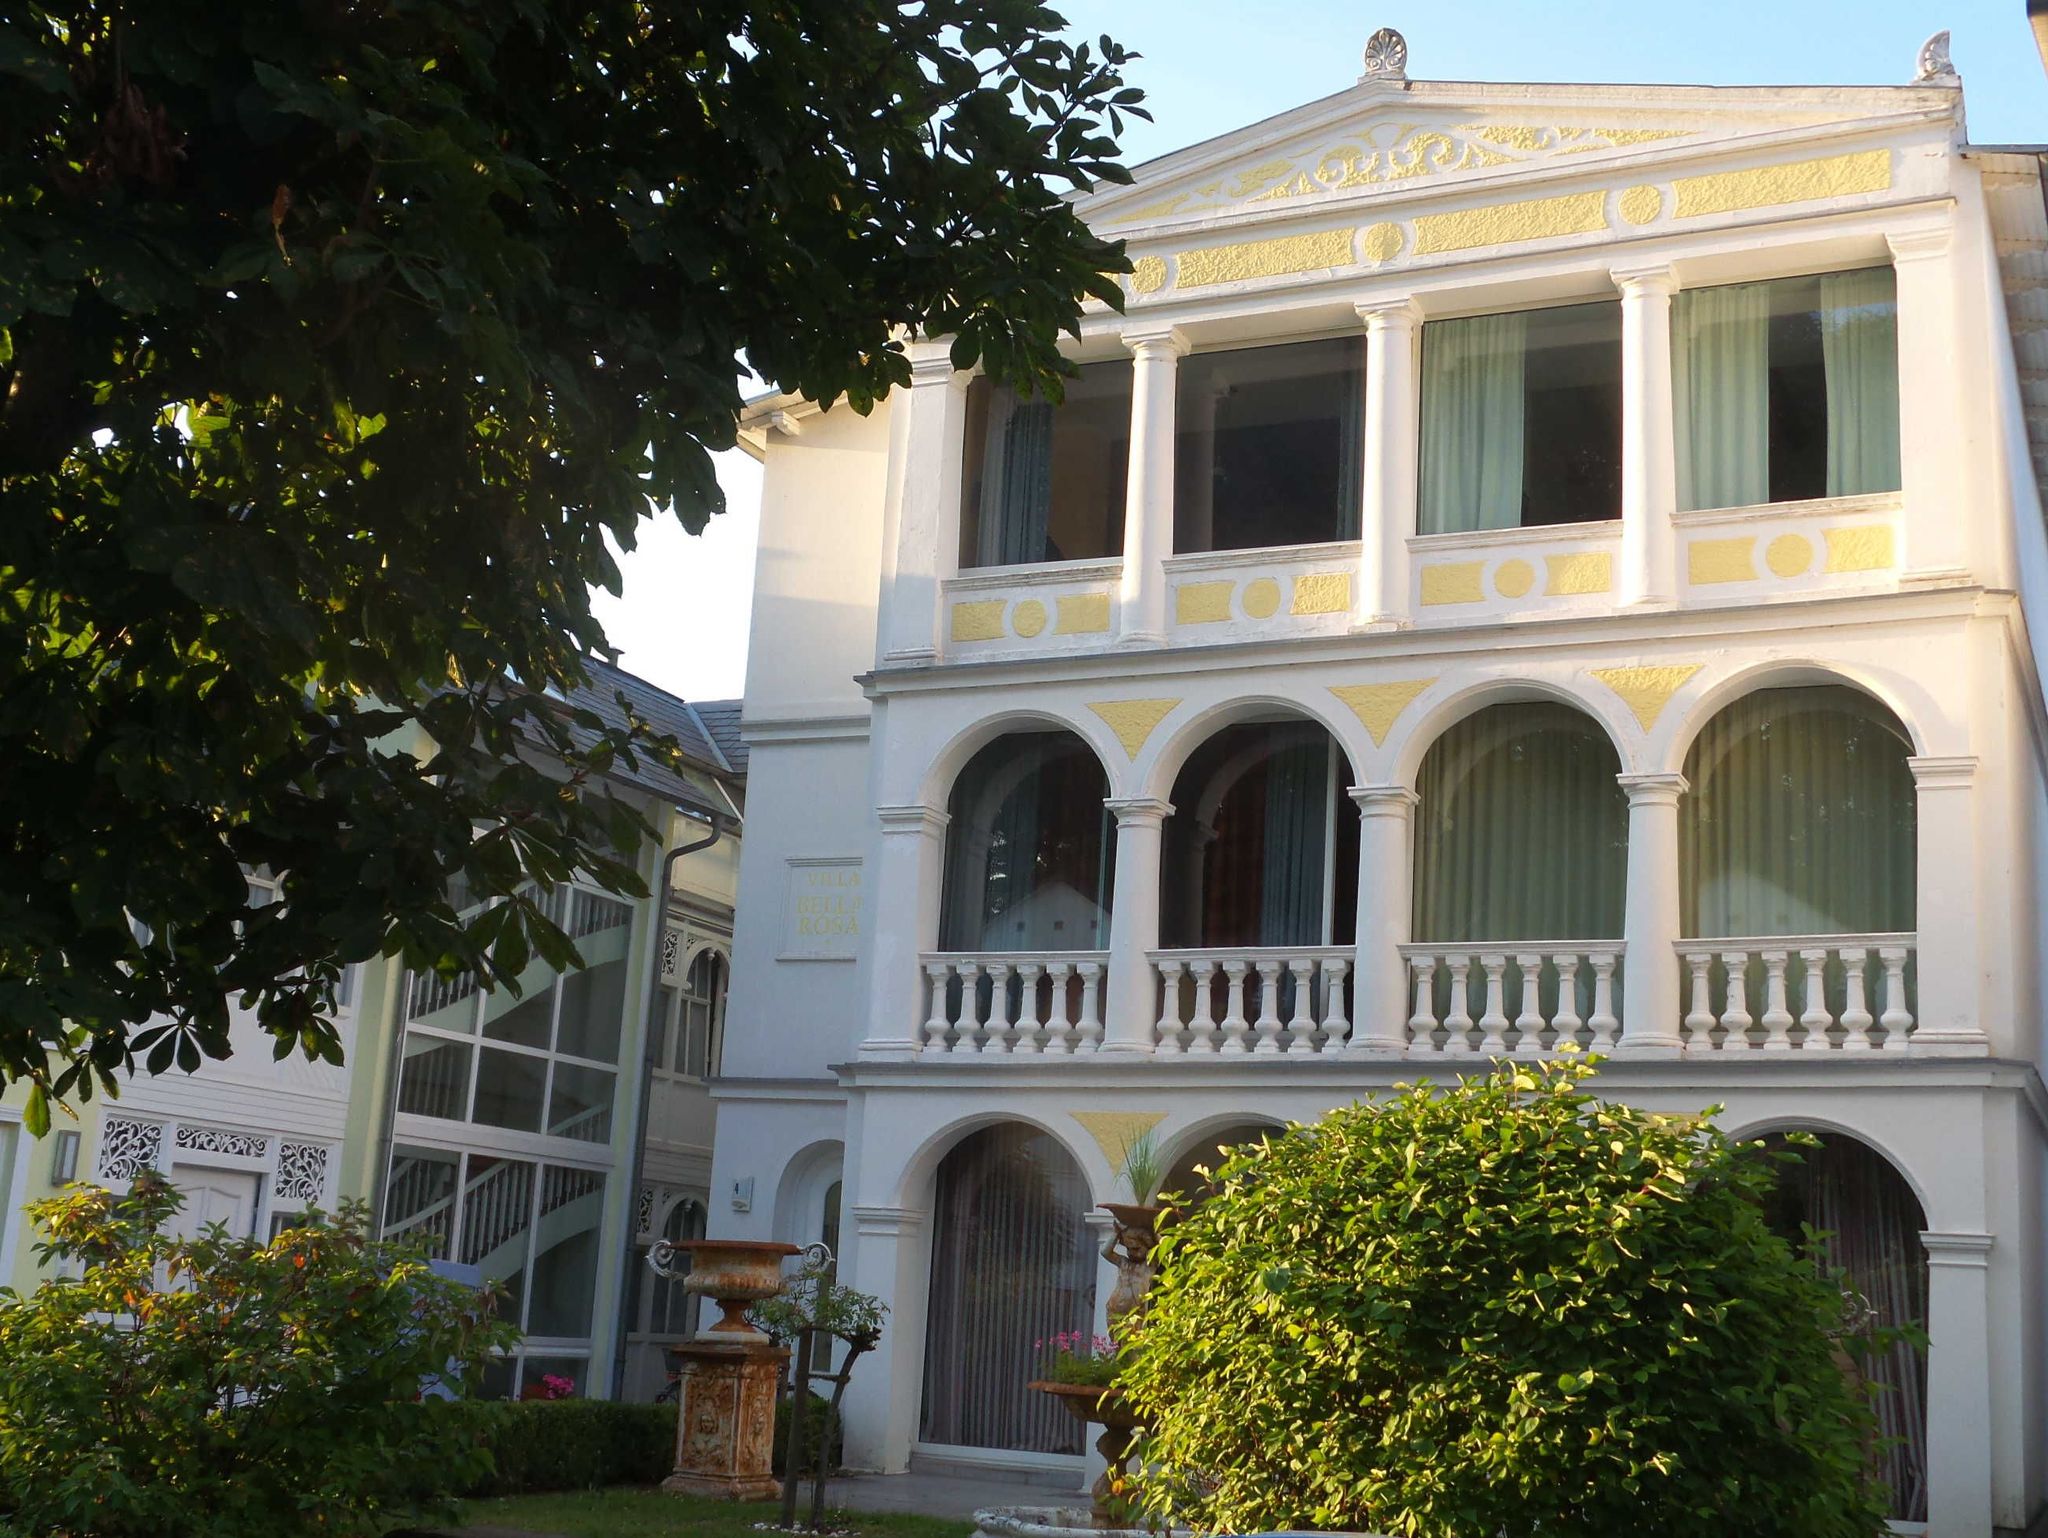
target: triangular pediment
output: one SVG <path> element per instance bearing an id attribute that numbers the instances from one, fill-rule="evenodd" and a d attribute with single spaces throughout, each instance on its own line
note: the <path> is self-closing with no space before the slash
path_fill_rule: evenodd
<path id="1" fill-rule="evenodd" d="M 1754 90 L 1599 87 L 1478 87 L 1419 81 L 1407 89 L 1368 84 L 1140 166 L 1134 185 L 1096 192 L 1079 204 L 1092 226 L 1107 230 L 1284 211 L 1429 187 L 1482 182 L 1552 166 L 1579 166 L 1708 148 L 1735 140 L 1893 119 L 1914 119 L 1953 110 L 1954 92 L 1930 87 Z"/>

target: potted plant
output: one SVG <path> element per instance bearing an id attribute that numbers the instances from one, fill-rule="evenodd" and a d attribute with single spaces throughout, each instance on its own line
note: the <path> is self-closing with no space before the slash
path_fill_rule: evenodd
<path id="1" fill-rule="evenodd" d="M 1128 1141 L 1120 1173 L 1132 1196 L 1130 1203 L 1108 1202 L 1101 1204 L 1116 1224 L 1102 1255 L 1118 1267 L 1118 1277 L 1106 1306 L 1111 1336 L 1117 1336 L 1125 1319 L 1140 1309 L 1154 1276 L 1152 1257 L 1158 1241 L 1158 1228 L 1167 1208 L 1156 1200 L 1164 1171 L 1149 1130 Z"/>
<path id="2" fill-rule="evenodd" d="M 1118 1518 L 1127 1464 L 1139 1425 L 1126 1406 L 1116 1382 L 1118 1347 L 1113 1337 L 1077 1331 L 1059 1333 L 1034 1343 L 1040 1355 L 1040 1373 L 1028 1386 L 1054 1397 L 1075 1420 L 1103 1426 L 1095 1443 L 1107 1466 L 1090 1491 L 1097 1527 L 1111 1526 Z"/>

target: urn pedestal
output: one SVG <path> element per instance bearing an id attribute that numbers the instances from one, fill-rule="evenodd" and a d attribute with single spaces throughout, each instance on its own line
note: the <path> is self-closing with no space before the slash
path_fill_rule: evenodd
<path id="1" fill-rule="evenodd" d="M 745 1316 L 748 1306 L 782 1292 L 781 1260 L 798 1252 L 798 1246 L 765 1242 L 698 1240 L 656 1248 L 687 1252 L 692 1267 L 682 1280 L 687 1291 L 714 1299 L 723 1313 L 719 1322 L 670 1353 L 678 1368 L 678 1419 L 675 1470 L 662 1485 L 667 1492 L 737 1500 L 761 1500 L 779 1494 L 780 1482 L 772 1472 L 775 1408 L 788 1352 L 748 1325 Z M 651 1257 L 662 1274 L 670 1256 Z"/>

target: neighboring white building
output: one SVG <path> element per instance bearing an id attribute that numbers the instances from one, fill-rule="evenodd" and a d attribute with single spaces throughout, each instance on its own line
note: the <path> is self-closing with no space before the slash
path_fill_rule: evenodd
<path id="1" fill-rule="evenodd" d="M 2029 1530 L 2048 1506 L 2041 939 L 2048 860 L 2048 728 L 2040 677 L 2048 569 L 2028 410 L 2048 381 L 2048 240 L 2037 152 L 1971 147 L 1944 47 L 1907 87 L 1769 89 L 1408 82 L 1384 37 L 1357 87 L 1151 163 L 1078 205 L 1095 227 L 1130 241 L 1127 313 L 1088 311 L 1065 404 L 1054 408 L 952 371 L 943 341 L 913 346 L 914 383 L 868 417 L 775 398 L 746 419 L 766 475 L 744 726 L 752 757 L 734 978 L 709 1226 L 725 1236 L 814 1239 L 843 1190 L 842 1275 L 891 1303 L 888 1337 L 853 1379 L 849 1455 L 876 1469 L 921 1459 L 1081 1470 L 1074 1430 L 1022 1391 L 1036 1336 L 1088 1324 L 1106 1296 L 1090 1223 L 1132 1132 L 1150 1127 L 1171 1161 L 1408 1081 L 1577 1040 L 1612 1053 L 1602 1092 L 1675 1113 L 1718 1103 L 1732 1133 L 1817 1128 L 1831 1141 L 1793 1208 L 1840 1232 L 1836 1249 L 1886 1314 L 1925 1320 L 1932 1343 L 1889 1364 L 1899 1518 L 1946 1538 Z"/>

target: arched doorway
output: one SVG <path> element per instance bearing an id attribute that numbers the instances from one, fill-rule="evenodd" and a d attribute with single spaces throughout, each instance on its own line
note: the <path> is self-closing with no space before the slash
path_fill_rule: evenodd
<path id="1" fill-rule="evenodd" d="M 1491 705 L 1455 723 L 1432 744 L 1417 777 L 1411 961 L 1416 1039 L 1440 1030 L 1447 1050 L 1461 1050 L 1476 1022 L 1483 1044 L 1510 1042 L 1518 1051 L 1573 1040 L 1596 1047 L 1612 1042 L 1623 1009 L 1618 971 L 1626 896 L 1628 808 L 1614 742 L 1592 717 L 1556 701 L 1525 701 Z"/>
<path id="2" fill-rule="evenodd" d="M 1293 1023 L 1288 1049 L 1312 1046 L 1318 1028 L 1350 1017 L 1348 975 L 1355 929 L 1359 838 L 1358 818 L 1344 802 L 1349 766 L 1335 738 L 1319 723 L 1291 716 L 1226 725 L 1192 751 L 1176 778 L 1162 838 L 1160 881 L 1163 986 L 1162 1047 L 1179 1048 L 1179 1036 L 1165 1022 L 1183 1021 L 1192 1051 L 1281 1050 L 1283 1022 Z"/>
<path id="3" fill-rule="evenodd" d="M 971 1133 L 945 1156 L 937 1172 L 920 1438 L 925 1442 L 1008 1451 L 1069 1454 L 1082 1452 L 1081 1429 L 1052 1398 L 1025 1388 L 1039 1368 L 1043 1340 L 1064 1332 L 1092 1333 L 1097 1261 L 1083 1216 L 1092 1203 L 1087 1183 L 1069 1153 L 1050 1135 L 1021 1124 L 1006 1123 Z"/>
<path id="4" fill-rule="evenodd" d="M 1842 1269 L 1853 1295 L 1844 1301 L 1851 1328 L 1906 1327 L 1925 1334 L 1928 1320 L 1928 1264 L 1921 1237 L 1927 1222 L 1920 1203 L 1901 1173 L 1875 1149 L 1850 1135 L 1818 1133 L 1819 1146 L 1798 1148 L 1800 1163 L 1782 1165 L 1777 1193 L 1768 1213 L 1773 1229 L 1809 1253 L 1824 1270 Z M 1892 1519 L 1910 1522 L 1927 1521 L 1927 1360 L 1925 1344 L 1902 1340 L 1858 1363 L 1863 1377 L 1878 1388 L 1874 1400 L 1882 1444 L 1873 1450 L 1874 1467 L 1892 1493 Z M 1784 1147 L 1787 1139 L 1781 1133 L 1765 1139 L 1767 1146 Z M 1818 1244 L 1809 1249 L 1805 1229 L 1818 1230 Z"/>
<path id="5" fill-rule="evenodd" d="M 1160 1186 L 1161 1192 L 1175 1194 L 1181 1199 L 1176 1205 L 1187 1208 L 1198 1205 L 1214 1191 L 1210 1177 L 1233 1152 L 1248 1145 L 1261 1143 L 1281 1135 L 1284 1129 L 1265 1122 L 1244 1122 L 1225 1127 L 1198 1139 L 1177 1156 Z"/>
<path id="6" fill-rule="evenodd" d="M 1706 724 L 1688 752 L 1684 772 L 1690 788 L 1680 810 L 1682 933 L 1703 943 L 1688 952 L 1688 1031 L 1725 1048 L 1863 1048 L 1903 1044 L 1913 1016 L 1917 814 L 1909 735 L 1889 710 L 1863 693 L 1839 684 L 1762 690 L 1734 701 Z"/>

